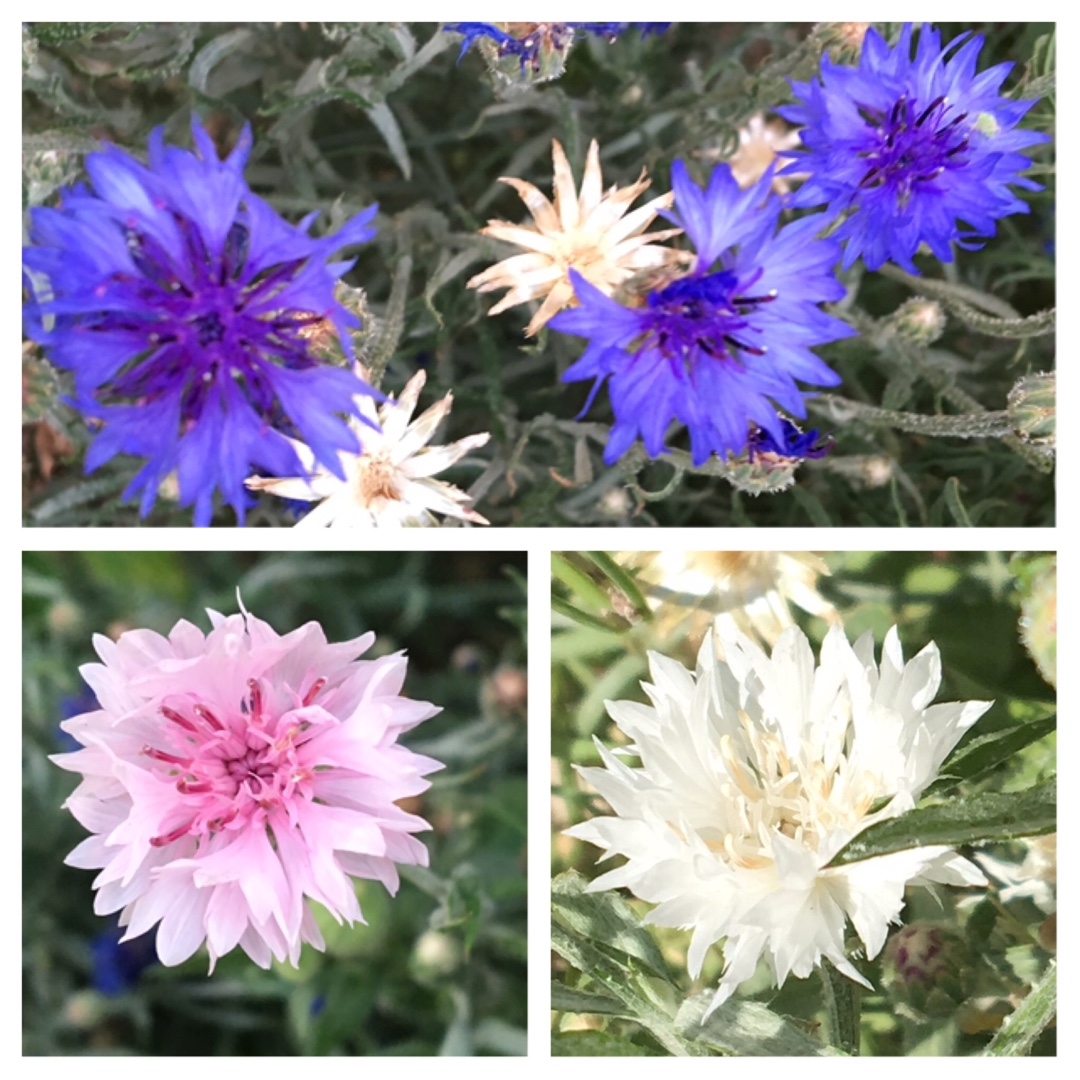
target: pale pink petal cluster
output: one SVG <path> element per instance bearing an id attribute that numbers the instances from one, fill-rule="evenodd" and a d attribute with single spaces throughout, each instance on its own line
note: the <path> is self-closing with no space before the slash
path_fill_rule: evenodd
<path id="1" fill-rule="evenodd" d="M 98 870 L 94 908 L 100 916 L 119 911 L 126 941 L 158 925 L 156 945 L 163 964 L 181 964 L 206 941 L 211 965 L 238 945 L 260 966 L 268 967 L 272 958 L 297 965 L 303 941 L 321 950 L 324 944 L 309 901 L 321 903 L 339 922 L 363 921 L 352 878 L 377 879 L 393 894 L 400 884 L 396 864 L 427 866 L 427 848 L 413 835 L 431 826 L 395 804 L 430 787 L 425 776 L 443 766 L 398 744 L 399 736 L 441 710 L 401 695 L 408 662 L 401 652 L 368 661 L 356 659 L 375 641 L 372 633 L 331 645 L 315 621 L 283 636 L 247 612 L 226 617 L 209 610 L 212 629 L 207 635 L 187 621 L 179 621 L 166 638 L 148 629 L 125 632 L 115 642 L 96 634 L 93 645 L 102 661 L 80 669 L 102 707 L 61 724 L 84 748 L 52 759 L 83 778 L 65 805 L 91 833 L 65 860 L 71 866 Z"/>
<path id="2" fill-rule="evenodd" d="M 297 527 L 382 528 L 427 527 L 439 525 L 438 514 L 474 524 L 487 525 L 487 519 L 467 505 L 472 498 L 458 487 L 434 477 L 489 441 L 490 432 L 476 433 L 444 446 L 427 446 L 452 407 L 452 393 L 448 393 L 413 421 L 412 417 L 427 377 L 422 369 L 410 378 L 397 401 L 392 394 L 377 410 L 370 396 L 357 395 L 354 399 L 359 415 L 348 422 L 362 449 L 359 454 L 339 453 L 344 479 L 339 478 L 318 463 L 309 447 L 296 440 L 292 444 L 308 475 L 297 477 L 275 478 L 253 477 L 245 481 L 248 489 L 320 504 L 298 522 Z M 357 369 L 363 378 L 364 368 Z"/>
<path id="3" fill-rule="evenodd" d="M 871 825 L 911 810 L 961 736 L 990 706 L 984 701 L 931 704 L 941 681 L 940 656 L 932 643 L 906 664 L 895 627 L 886 637 L 880 665 L 869 633 L 850 645 L 839 625 L 827 633 L 817 665 L 805 635 L 795 626 L 784 631 L 769 656 L 750 638 L 736 632 L 721 633 L 718 650 L 707 635 L 694 672 L 659 654 L 650 654 L 652 683 L 643 685 L 651 703 L 609 702 L 609 713 L 629 743 L 613 752 L 597 742 L 604 768 L 580 768 L 581 775 L 609 803 L 614 816 L 597 817 L 566 831 L 628 861 L 591 882 L 590 891 L 622 887 L 655 906 L 645 922 L 693 930 L 688 953 L 689 974 L 696 979 L 710 946 L 724 938 L 725 969 L 708 1011 L 713 1012 L 765 959 L 778 986 L 791 974 L 805 978 L 825 957 L 853 980 L 869 985 L 847 956 L 844 927 L 850 922 L 871 959 L 883 948 L 889 925 L 899 920 L 908 884 L 985 885 L 980 869 L 945 845 L 927 845 L 837 866 L 829 865 L 845 845 Z M 627 763 L 626 756 L 638 757 L 640 768 Z"/>

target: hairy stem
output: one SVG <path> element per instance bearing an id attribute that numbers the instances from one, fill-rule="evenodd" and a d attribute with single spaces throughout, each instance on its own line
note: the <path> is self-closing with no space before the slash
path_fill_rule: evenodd
<path id="1" fill-rule="evenodd" d="M 826 959 L 822 964 L 822 979 L 829 1032 L 831 1044 L 846 1054 L 859 1055 L 860 1041 L 861 990 L 858 984 L 842 974 Z"/>
<path id="2" fill-rule="evenodd" d="M 896 411 L 865 404 L 833 394 L 822 394 L 808 404 L 823 407 L 837 424 L 856 419 L 878 426 L 884 426 L 918 434 L 972 438 L 990 437 L 999 438 L 1012 433 L 1013 428 L 1008 412 L 977 412 L 955 415 L 928 415 Z"/>

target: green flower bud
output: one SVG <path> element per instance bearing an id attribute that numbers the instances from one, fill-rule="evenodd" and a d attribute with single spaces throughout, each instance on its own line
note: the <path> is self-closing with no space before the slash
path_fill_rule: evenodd
<path id="1" fill-rule="evenodd" d="M 944 311 L 939 302 L 921 297 L 915 297 L 902 304 L 886 321 L 886 326 L 904 342 L 920 347 L 926 347 L 940 338 L 945 329 L 947 320 Z"/>
<path id="2" fill-rule="evenodd" d="M 725 477 L 737 490 L 754 495 L 783 491 L 793 485 L 795 471 L 802 459 L 785 457 L 773 453 L 757 452 L 751 461 L 745 454 L 737 458 L 729 455 L 727 472 Z"/>
<path id="3" fill-rule="evenodd" d="M 1055 421 L 1056 413 L 1056 377 L 1054 371 L 1025 376 L 1019 380 L 1010 392 L 1008 398 L 1007 410 L 1017 434 L 1032 447 L 1044 448 L 1046 453 L 1053 453 L 1056 443 Z"/>

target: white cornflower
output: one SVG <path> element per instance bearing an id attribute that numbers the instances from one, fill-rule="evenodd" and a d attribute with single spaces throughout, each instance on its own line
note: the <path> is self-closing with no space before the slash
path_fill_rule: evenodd
<path id="1" fill-rule="evenodd" d="M 377 410 L 370 396 L 358 395 L 354 400 L 361 415 L 379 426 L 375 428 L 353 416 L 348 423 L 362 446 L 361 454 L 339 453 L 345 476 L 343 481 L 318 464 L 308 446 L 295 440 L 291 442 L 309 475 L 292 478 L 249 478 L 245 483 L 250 490 L 269 492 L 280 497 L 320 503 L 297 523 L 297 527 L 380 527 L 437 526 L 439 514 L 477 524 L 489 524 L 486 519 L 466 505 L 471 497 L 453 485 L 432 478 L 455 463 L 471 450 L 484 445 L 491 438 L 488 432 L 471 435 L 447 446 L 426 446 L 452 407 L 452 393 L 448 393 L 410 424 L 426 375 L 421 369 L 409 380 L 397 401 L 392 397 Z"/>
<path id="2" fill-rule="evenodd" d="M 637 571 L 637 579 L 664 629 L 689 622 L 688 631 L 693 637 L 703 632 L 714 617 L 731 629 L 759 635 L 765 642 L 774 643 L 784 629 L 794 625 L 790 603 L 831 623 L 839 617 L 833 605 L 816 591 L 817 578 L 830 572 L 820 556 L 807 552 L 707 552 L 670 550 L 661 552 L 617 552 L 616 560 Z"/>
<path id="3" fill-rule="evenodd" d="M 562 144 L 552 141 L 554 205 L 535 185 L 516 178 L 501 177 L 500 181 L 514 187 L 532 214 L 533 224 L 517 225 L 501 220 L 491 220 L 481 233 L 525 248 L 527 253 L 505 259 L 470 279 L 467 286 L 485 292 L 500 288 L 510 289 L 489 312 L 490 316 L 533 299 L 543 298 L 543 303 L 526 328 L 526 336 L 534 336 L 556 313 L 575 302 L 575 292 L 568 273 L 572 268 L 607 295 L 639 271 L 683 264 L 691 256 L 656 243 L 682 233 L 680 228 L 644 233 L 660 211 L 672 208 L 673 196 L 669 191 L 627 214 L 630 204 L 651 185 L 643 169 L 638 181 L 624 188 L 613 186 L 604 193 L 597 141 L 591 141 L 579 196 Z"/>
<path id="4" fill-rule="evenodd" d="M 932 642 L 905 666 L 896 628 L 888 631 L 879 668 L 869 632 L 851 646 L 837 625 L 826 636 L 817 668 L 806 636 L 796 627 L 783 632 L 769 656 L 742 634 L 721 635 L 719 660 L 710 635 L 704 640 L 694 673 L 661 654 L 650 654 L 652 684 L 642 684 L 652 703 L 608 702 L 608 711 L 631 745 L 614 753 L 597 743 L 605 768 L 580 768 L 581 775 L 607 800 L 615 814 L 574 826 L 568 833 L 629 861 L 591 882 L 590 891 L 622 887 L 655 905 L 645 922 L 693 930 L 687 958 L 691 977 L 698 977 L 707 949 L 724 937 L 725 967 L 709 1013 L 727 999 L 765 956 L 778 986 L 791 974 L 805 978 L 825 957 L 851 979 L 869 985 L 847 958 L 844 943 L 845 922 L 850 920 L 871 959 L 882 949 L 890 923 L 898 923 L 907 884 L 984 885 L 986 879 L 973 864 L 944 845 L 920 847 L 831 868 L 828 863 L 857 833 L 912 808 L 958 739 L 990 706 L 986 701 L 930 705 L 941 681 L 940 656 Z M 626 754 L 640 758 L 638 769 L 623 762 Z"/>

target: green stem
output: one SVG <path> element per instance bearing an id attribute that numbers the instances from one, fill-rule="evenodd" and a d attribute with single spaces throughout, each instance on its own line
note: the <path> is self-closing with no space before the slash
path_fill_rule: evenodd
<path id="1" fill-rule="evenodd" d="M 883 275 L 901 282 L 920 293 L 941 301 L 962 322 L 970 328 L 989 336 L 1014 340 L 1054 334 L 1056 326 L 1056 309 L 1048 309 L 1027 317 L 1020 317 L 1012 307 L 998 298 L 959 283 L 953 283 L 930 278 L 916 277 L 887 264 L 880 269 Z"/>
<path id="2" fill-rule="evenodd" d="M 890 410 L 868 405 L 836 395 L 821 394 L 809 404 L 825 406 L 834 420 L 839 423 L 852 419 L 857 419 L 879 426 L 886 426 L 918 434 L 967 438 L 991 437 L 998 438 L 1012 433 L 1012 422 L 1007 412 L 980 412 L 956 415 L 927 415 Z"/>
<path id="3" fill-rule="evenodd" d="M 859 1054 L 860 1040 L 861 987 L 839 972 L 826 958 L 822 963 L 822 980 L 831 1044 L 846 1054 L 854 1056 Z"/>
<path id="4" fill-rule="evenodd" d="M 379 388 L 388 363 L 398 345 L 404 329 L 404 314 L 412 267 L 412 257 L 406 253 L 399 261 L 395 270 L 390 296 L 385 314 L 376 326 L 375 337 L 364 363 L 369 372 L 368 380 L 372 386 Z"/>

